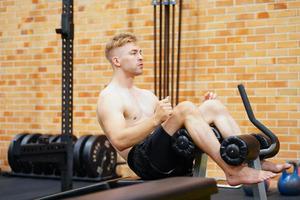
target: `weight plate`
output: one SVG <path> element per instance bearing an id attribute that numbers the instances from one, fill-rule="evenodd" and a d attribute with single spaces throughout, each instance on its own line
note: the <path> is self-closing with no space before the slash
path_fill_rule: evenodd
<path id="1" fill-rule="evenodd" d="M 77 137 L 74 135 L 72 135 L 73 146 L 76 142 L 77 140 Z M 56 142 L 61 142 L 61 136 L 63 135 L 59 135 L 58 140 L 57 138 Z"/>
<path id="2" fill-rule="evenodd" d="M 44 171 L 43 169 L 45 175 L 53 175 L 56 168 L 57 168 L 55 163 L 52 163 L 50 159 L 49 162 L 45 163 L 44 167 Z M 51 143 L 55 143 L 60 136 L 61 135 L 53 135 L 49 137 L 49 144 Z"/>
<path id="3" fill-rule="evenodd" d="M 41 135 L 42 134 L 29 134 L 25 136 L 21 142 L 21 145 L 32 144 L 32 143 L 36 143 L 38 139 Z M 32 166 L 32 161 L 23 161 L 21 162 L 22 164 L 22 172 L 25 173 L 30 173 L 32 172 L 33 164 Z"/>
<path id="4" fill-rule="evenodd" d="M 58 176 L 62 175 L 61 174 L 61 170 L 58 164 L 54 164 L 55 168 L 54 166 L 54 172 L 55 170 L 54 174 Z M 78 138 L 74 135 L 72 135 L 72 141 L 73 145 L 76 143 L 77 139 Z M 62 137 L 61 133 L 54 142 L 60 143 L 61 141 L 61 135 Z M 73 169 L 73 173 L 74 175 L 74 171 Z"/>
<path id="5" fill-rule="evenodd" d="M 59 137 L 59 135 L 52 135 L 49 139 L 49 143 L 53 143 L 56 142 Z"/>
<path id="6" fill-rule="evenodd" d="M 38 138 L 37 143 L 40 144 L 47 144 L 51 143 L 49 141 L 51 136 L 52 138 L 52 135 L 50 134 L 43 134 Z"/>
<path id="7" fill-rule="evenodd" d="M 102 177 L 103 176 L 104 177 L 111 176 L 115 175 L 116 166 L 117 162 L 117 153 L 116 151 L 107 138 L 104 144 L 105 147 L 103 151 L 104 158 L 106 158 L 103 162 L 103 168 L 105 168 L 104 172 L 107 174 L 103 173 Z"/>
<path id="8" fill-rule="evenodd" d="M 14 141 L 21 143 L 22 139 L 27 135 L 29 134 L 27 133 L 23 133 L 21 134 L 17 134 L 12 141 L 9 146 L 8 151 L 8 162 L 10 167 L 12 171 L 18 173 L 22 171 L 22 165 L 21 163 L 15 155 Z"/>
<path id="9" fill-rule="evenodd" d="M 78 176 L 82 177 L 87 175 L 83 165 L 82 157 L 82 153 L 86 142 L 91 135 L 86 135 L 81 137 L 76 141 L 76 142 L 74 146 L 73 156 L 74 160 L 74 170 Z"/>
<path id="10" fill-rule="evenodd" d="M 46 173 L 44 172 L 48 170 L 44 168 L 47 168 L 47 163 L 43 162 L 36 162 L 36 161 L 31 164 L 33 164 L 33 168 L 32 170 L 34 174 L 39 174 L 39 175 L 43 173 Z M 37 139 L 36 143 L 39 144 L 45 144 L 45 143 L 49 142 L 49 140 L 52 135 L 48 134 L 43 134 L 41 135 L 37 138 Z"/>
<path id="11" fill-rule="evenodd" d="M 112 176 L 114 172 L 116 164 L 117 156 L 116 152 L 110 143 L 105 135 L 101 135 L 97 136 L 91 136 L 86 142 L 84 146 L 83 153 L 83 163 L 87 172 L 88 177 L 100 177 L 104 178 L 105 177 Z"/>
<path id="12" fill-rule="evenodd" d="M 53 166 L 53 171 L 54 175 L 59 176 L 61 175 L 60 168 L 58 163 L 51 163 L 52 168 Z M 59 140 L 61 136 L 62 135 L 56 135 L 52 142 L 52 143 L 56 143 L 60 141 Z"/>

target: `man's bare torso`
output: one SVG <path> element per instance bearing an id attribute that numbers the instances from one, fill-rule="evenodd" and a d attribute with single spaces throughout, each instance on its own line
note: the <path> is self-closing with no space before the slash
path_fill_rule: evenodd
<path id="1" fill-rule="evenodd" d="M 98 106 L 101 106 L 101 102 L 103 99 L 113 95 L 115 99 L 118 98 L 118 103 L 121 103 L 122 107 L 122 111 L 121 111 L 126 123 L 126 127 L 131 127 L 152 116 L 153 116 L 157 100 L 155 96 L 149 91 L 145 90 L 135 87 L 130 88 L 121 87 L 115 84 L 110 84 L 100 93 L 99 97 Z M 119 153 L 124 159 L 128 159 L 127 158 L 130 148 L 128 148 L 122 151 L 119 151 Z M 103 124 L 98 114 L 98 121 L 103 129 Z M 113 104 L 108 106 L 114 106 Z"/>

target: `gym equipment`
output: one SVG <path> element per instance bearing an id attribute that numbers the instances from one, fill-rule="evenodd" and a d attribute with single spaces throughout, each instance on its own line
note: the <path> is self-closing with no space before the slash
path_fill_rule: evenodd
<path id="1" fill-rule="evenodd" d="M 23 139 L 22 138 L 21 145 L 33 144 L 36 143 L 38 139 L 41 135 L 42 134 L 30 134 L 26 135 Z M 22 167 L 22 172 L 25 173 L 31 173 L 33 169 L 33 162 L 31 161 L 21 161 Z"/>
<path id="2" fill-rule="evenodd" d="M 47 173 L 47 163 L 41 162 L 36 161 L 38 162 L 33 162 L 32 165 L 33 165 L 32 168 L 33 168 L 32 172 L 35 174 L 40 174 L 38 175 L 45 173 Z M 48 134 L 43 134 L 45 135 L 40 135 L 38 138 L 36 143 L 39 144 L 49 144 L 49 138 L 52 136 Z"/>
<path id="3" fill-rule="evenodd" d="M 57 135 L 53 135 L 49 137 L 49 143 L 53 143 L 57 141 L 57 139 L 61 136 Z"/>
<path id="4" fill-rule="evenodd" d="M 65 165 L 61 165 L 62 191 L 72 189 L 73 163 L 73 150 L 72 146 L 73 124 L 73 50 L 74 30 L 73 15 L 74 11 L 73 6 L 73 0 L 63 0 L 62 3 L 61 28 L 56 29 L 56 33 L 61 35 L 62 41 L 62 128 L 62 142 L 66 144 L 65 148 L 66 158 Z"/>
<path id="5" fill-rule="evenodd" d="M 271 143 L 271 140 L 269 138 L 262 134 L 252 134 L 250 135 L 254 136 L 259 143 L 260 145 L 260 149 L 268 149 L 266 148 L 270 147 Z M 263 159 L 262 156 L 261 159 Z"/>
<path id="6" fill-rule="evenodd" d="M 248 135 L 236 136 L 225 138 L 221 144 L 220 153 L 225 162 L 232 165 L 238 165 L 247 162 L 249 166 L 256 169 L 261 170 L 261 166 L 260 159 L 270 158 L 274 156 L 278 153 L 280 146 L 279 141 L 275 134 L 271 132 L 271 131 L 255 118 L 247 95 L 244 86 L 241 84 L 237 86 L 249 119 L 258 129 L 262 131 L 262 134 L 254 134 Z M 267 199 L 266 192 L 266 188 L 264 182 L 252 185 L 253 193 L 254 198 L 261 199 Z"/>
<path id="7" fill-rule="evenodd" d="M 172 147 L 179 155 L 184 157 L 188 159 L 194 158 L 193 177 L 205 177 L 206 173 L 206 168 L 208 157 L 205 153 L 203 153 L 200 149 L 196 147 L 189 135 L 187 130 L 185 128 L 181 128 L 183 129 L 180 129 L 173 135 L 172 140 Z M 210 124 L 210 126 L 216 137 L 219 141 L 220 143 L 223 139 L 222 135 L 214 124 Z"/>
<path id="8" fill-rule="evenodd" d="M 261 136 L 264 137 L 268 138 L 270 143 L 268 147 L 263 149 L 261 147 L 260 151 L 259 156 L 264 159 L 273 157 L 278 153 L 280 148 L 280 144 L 278 139 L 275 134 L 260 122 L 256 119 L 253 112 L 247 95 L 244 86 L 241 84 L 237 86 L 241 97 L 247 114 L 250 121 L 262 132 Z"/>
<path id="9" fill-rule="evenodd" d="M 44 173 L 46 175 L 54 175 L 59 167 L 58 168 L 57 164 L 50 161 L 46 163 L 45 162 Z M 53 135 L 49 137 L 49 144 L 53 144 L 53 143 L 57 142 L 57 141 L 60 136 L 61 135 Z"/>
<path id="10" fill-rule="evenodd" d="M 216 137 L 221 144 L 223 140 L 223 138 L 220 132 L 217 127 L 213 124 L 210 124 L 210 126 Z"/>
<path id="11" fill-rule="evenodd" d="M 256 138 L 254 136 L 250 135 L 242 135 L 238 136 L 231 136 L 227 138 L 225 138 L 221 144 L 220 151 L 221 156 L 224 161 L 228 164 L 238 166 L 236 165 L 241 165 L 241 164 L 255 159 L 259 154 L 260 149 L 260 145 Z"/>
<path id="12" fill-rule="evenodd" d="M 73 102 L 73 39 L 74 35 L 73 12 L 73 0 L 63 0 L 61 22 L 61 29 L 56 29 L 56 33 L 61 34 L 62 40 L 62 121 L 62 132 L 61 141 L 58 142 L 59 138 L 49 137 L 49 144 L 46 138 L 45 142 L 37 143 L 39 142 L 21 144 L 21 141 L 15 141 L 13 142 L 15 157 L 20 159 L 23 162 L 39 162 L 46 163 L 50 160 L 55 164 L 59 164 L 61 168 L 61 189 L 63 192 L 72 188 L 73 162 L 72 137 L 73 133 L 73 108 L 72 110 Z M 171 190 L 167 188 L 167 191 L 163 190 L 169 196 L 175 197 L 180 195 L 187 196 L 195 191 L 195 187 L 200 184 L 191 184 L 187 185 L 187 181 L 184 179 L 190 179 L 186 177 L 179 180 L 175 184 L 172 182 L 177 180 L 175 179 L 169 180 L 162 180 L 162 185 L 170 185 L 171 183 L 179 188 Z M 99 160 L 94 161 L 95 159 L 93 148 L 97 151 L 101 152 L 101 147 L 99 147 L 98 143 L 94 144 L 93 141 L 99 140 L 95 137 L 91 136 L 85 142 L 87 145 L 83 147 L 83 154 L 92 156 L 92 162 L 98 162 Z M 100 142 L 98 142 L 106 147 L 103 152 L 104 157 L 111 159 L 104 159 L 100 166 L 105 166 L 104 169 L 111 170 L 113 165 L 111 161 L 117 159 L 114 153 L 108 154 L 110 147 L 106 140 L 104 144 Z M 168 61 L 165 61 L 165 68 L 164 72 L 166 77 L 168 71 Z M 94 173 L 95 167 L 93 166 L 87 166 L 92 168 L 91 172 L 87 169 L 88 173 Z M 146 191 L 146 186 L 140 186 Z M 200 195 L 199 187 L 196 188 Z M 196 182 L 201 181 L 197 177 Z M 207 194 L 201 190 L 201 194 Z M 178 67 L 177 71 L 179 71 L 179 61 L 178 63 Z M 105 172 L 99 172 L 99 167 L 97 173 L 103 173 Z M 90 138 L 95 138 L 92 142 Z M 143 190 L 141 190 L 141 195 L 143 195 Z M 158 191 L 156 195 L 161 195 Z M 177 83 L 180 81 L 178 76 Z M 178 52 L 178 60 L 180 54 Z M 93 176 L 95 174 L 87 174 Z M 193 182 L 191 178 L 189 182 Z M 157 180 L 157 184 L 161 183 Z M 153 193 L 153 190 L 148 192 Z M 215 187 L 214 183 L 211 184 Z M 179 18 L 181 19 L 181 13 Z M 207 190 L 207 185 L 205 187 Z M 175 194 L 170 194 L 172 192 Z"/>
<path id="13" fill-rule="evenodd" d="M 126 188 L 131 185 L 138 184 L 143 184 L 146 182 L 144 181 L 131 178 L 125 178 L 123 177 L 113 181 L 111 180 L 96 182 L 87 181 L 79 180 L 73 180 L 73 189 L 69 191 L 64 192 L 60 192 L 60 181 L 58 178 L 54 179 L 28 178 L 12 176 L 8 176 L 4 175 L 4 171 L 0 177 L 1 199 L 17 200 L 32 199 L 61 199 L 70 198 L 78 196 L 78 198 L 86 196 L 79 196 L 81 195 L 94 194 L 108 191 L 113 192 L 120 187 L 124 188 L 123 192 L 124 196 L 126 196 Z M 244 194 L 242 188 L 231 189 L 219 187 L 217 187 L 218 193 L 211 193 L 211 200 L 252 200 L 254 197 L 249 197 Z M 270 200 L 294 200 L 299 199 L 299 196 L 282 196 L 277 189 L 271 188 L 268 198 Z M 147 188 L 153 192 L 154 194 L 158 187 Z M 200 191 L 206 193 L 207 193 L 204 184 Z M 188 189 L 184 190 L 179 190 L 185 193 L 190 193 L 192 192 Z M 148 199 L 151 198 L 146 195 L 140 199 Z M 175 184 L 171 183 L 169 186 L 165 185 L 162 187 L 171 187 Z M 194 193 L 193 198 L 198 197 L 198 195 Z M 203 181 L 201 178 L 197 177 L 197 180 Z M 173 182 L 180 179 L 173 179 Z M 211 185 L 207 187 L 216 187 Z M 69 192 L 69 196 L 65 193 Z M 133 190 L 127 191 L 127 192 L 128 193 Z M 144 190 L 148 189 L 145 187 Z M 186 177 L 187 179 L 190 177 Z"/>
<path id="14" fill-rule="evenodd" d="M 58 163 L 61 165 L 65 165 L 65 149 L 66 143 L 51 143 L 47 144 L 41 143 L 37 143 L 38 139 L 42 134 L 27 134 L 22 140 L 18 140 L 14 139 L 11 144 L 12 147 L 10 153 L 12 153 L 12 158 L 21 164 L 21 175 L 29 174 L 33 174 L 32 170 L 35 166 L 39 175 L 41 169 L 34 164 L 36 164 L 39 166 L 45 163 L 51 162 L 55 164 Z"/>
<path id="15" fill-rule="evenodd" d="M 193 158 L 195 155 L 196 147 L 189 135 L 187 130 L 185 128 L 181 128 L 173 135 L 172 140 L 172 147 L 178 155 L 187 158 Z"/>
<path id="16" fill-rule="evenodd" d="M 74 146 L 74 150 L 73 154 L 74 158 L 74 168 L 76 172 L 77 176 L 82 177 L 87 176 L 86 170 L 84 168 L 82 157 L 82 153 L 85 143 L 90 136 L 91 135 L 85 135 L 87 136 L 83 136 L 78 139 Z"/>
<path id="17" fill-rule="evenodd" d="M 73 149 L 72 145 L 73 125 L 73 41 L 74 35 L 73 12 L 73 0 L 63 0 L 62 3 L 61 28 L 55 30 L 57 34 L 61 34 L 62 42 L 62 121 L 62 133 L 61 142 L 57 143 L 41 144 L 31 145 L 29 139 L 25 137 L 20 141 L 18 140 L 13 142 L 14 152 L 14 158 L 18 157 L 21 161 L 22 169 L 24 173 L 30 173 L 32 169 L 29 162 L 33 161 L 38 163 L 41 162 L 47 162 L 47 160 L 51 160 L 55 163 L 59 163 L 61 172 L 61 190 L 64 191 L 72 188 L 73 164 Z M 15 167 L 16 171 L 18 171 L 18 167 Z M 29 135 L 28 137 L 34 137 Z"/>
<path id="18" fill-rule="evenodd" d="M 202 153 L 196 146 L 192 141 L 191 137 L 190 137 L 188 132 L 185 128 L 181 128 L 173 135 L 172 140 L 172 147 L 176 152 L 177 154 L 186 158 L 191 158 L 196 156 L 194 155 L 198 152 Z M 222 135 L 214 124 L 210 124 L 210 126 L 213 132 L 217 138 L 220 142 L 223 141 Z"/>
<path id="19" fill-rule="evenodd" d="M 225 139 L 223 141 L 221 144 L 220 153 L 224 161 L 231 165 L 237 165 L 254 160 L 259 156 L 260 159 L 264 159 L 272 157 L 276 155 L 279 151 L 280 145 L 278 138 L 266 127 L 255 118 L 246 93 L 243 85 L 237 85 L 246 110 L 248 117 L 253 124 L 264 133 L 260 134 L 256 134 L 236 136 L 232 136 Z"/>
<path id="20" fill-rule="evenodd" d="M 112 180 L 105 182 L 98 183 L 96 184 L 79 189 L 76 189 L 48 196 L 39 199 L 39 200 L 62 199 L 87 199 L 91 200 L 95 199 L 116 200 L 161 200 L 181 199 L 190 200 L 198 199 L 209 200 L 212 194 L 217 193 L 216 181 L 211 178 L 187 177 L 173 177 L 152 181 L 146 181 L 148 182 L 138 181 L 139 182 L 134 181 L 132 185 L 123 187 L 116 188 L 120 185 L 118 180 Z M 110 189 L 105 191 L 98 191 L 106 187 Z"/>
<path id="21" fill-rule="evenodd" d="M 117 154 L 116 152 L 106 137 L 107 136 L 101 135 L 97 135 L 99 136 L 91 136 L 86 140 L 82 153 L 82 159 L 84 167 L 88 176 L 91 177 L 105 177 L 107 178 L 114 175 L 117 159 Z"/>
<path id="22" fill-rule="evenodd" d="M 72 145 L 74 145 L 76 143 L 77 139 L 78 138 L 74 135 L 71 136 L 72 140 Z M 59 143 L 62 142 L 62 135 L 58 135 L 58 136 L 55 141 L 55 142 Z"/>
<path id="23" fill-rule="evenodd" d="M 250 102 L 246 93 L 244 86 L 241 84 L 237 86 L 244 105 L 247 115 L 249 119 L 257 128 L 263 132 L 263 136 L 268 138 L 270 139 L 270 143 L 268 147 L 263 149 L 261 148 L 259 152 L 259 156 L 254 160 L 249 162 L 249 166 L 256 169 L 261 170 L 261 166 L 260 159 L 258 158 L 269 158 L 274 156 L 278 153 L 280 146 L 279 140 L 278 139 L 275 134 L 255 118 L 254 114 L 251 107 Z M 251 187 L 253 187 L 253 195 L 255 199 L 266 200 L 267 198 L 265 186 L 264 182 L 260 182 L 262 183 L 255 184 Z"/>
<path id="24" fill-rule="evenodd" d="M 179 11 L 178 22 L 177 56 L 176 77 L 176 86 L 175 83 L 175 79 L 174 75 L 175 67 L 175 28 L 175 12 L 176 0 L 165 0 L 161 1 L 153 0 L 152 3 L 153 7 L 154 25 L 154 92 L 160 99 L 170 95 L 172 105 L 178 104 L 179 98 L 179 90 L 180 68 L 180 60 L 181 38 L 182 9 L 183 0 L 179 0 L 179 4 L 178 13 Z M 157 6 L 159 6 L 159 30 L 157 32 L 157 11 Z M 158 41 L 159 45 L 158 56 L 158 66 L 157 63 L 157 33 L 158 32 L 159 36 Z M 170 29 L 170 14 L 172 17 L 172 22 L 171 20 L 172 29 Z M 176 87 L 175 96 L 176 99 L 174 99 L 174 87 Z M 170 32 L 172 37 L 170 42 Z M 171 42 L 171 53 L 170 50 L 170 44 Z M 170 56 L 171 58 L 171 67 L 170 64 Z M 157 73 L 159 77 L 157 81 Z M 171 86 L 171 92 L 169 91 Z M 171 69 L 171 75 L 170 72 L 170 67 Z"/>
<path id="25" fill-rule="evenodd" d="M 73 178 L 82 177 L 86 180 L 101 180 L 117 177 L 115 170 L 117 163 L 117 154 L 115 150 L 111 145 L 106 136 L 102 135 L 95 136 L 89 135 L 81 137 L 78 141 L 75 136 L 72 137 L 74 148 L 74 170 Z M 9 163 L 15 175 L 29 176 L 36 177 L 40 175 L 46 179 L 49 174 L 53 179 L 53 176 L 59 176 L 61 172 L 59 163 L 49 155 L 45 154 L 42 161 L 33 157 L 29 157 L 24 160 L 19 152 L 21 147 L 29 148 L 29 152 L 35 154 L 44 153 L 38 149 L 41 148 L 49 148 L 53 145 L 61 145 L 61 135 L 22 134 L 18 134 L 11 143 L 8 153 Z M 19 141 L 19 146 L 15 144 Z M 31 146 L 26 146 L 29 142 Z"/>
<path id="26" fill-rule="evenodd" d="M 12 142 L 10 144 L 8 150 L 8 162 L 13 172 L 14 172 L 18 173 L 22 171 L 22 166 L 21 161 L 18 160 L 15 155 L 14 152 L 15 147 L 14 146 L 15 142 L 21 143 L 22 139 L 29 134 L 27 133 L 23 133 L 21 134 L 17 134 L 14 138 Z"/>
<path id="27" fill-rule="evenodd" d="M 41 174 L 47 172 L 45 163 L 40 162 L 31 160 L 27 160 L 25 161 L 21 159 L 20 158 L 17 154 L 18 147 L 14 144 L 18 143 L 21 145 L 25 145 L 29 144 L 33 145 L 34 144 L 40 144 L 49 143 L 49 141 L 50 135 L 32 134 L 24 133 L 22 134 L 17 134 L 14 138 L 12 142 L 10 144 L 8 152 L 8 158 L 9 164 L 13 172 L 14 173 L 18 173 L 31 174 L 29 173 L 37 174 Z"/>
<path id="28" fill-rule="evenodd" d="M 55 164 L 54 165 L 54 173 L 56 176 L 60 176 L 61 174 L 61 168 L 57 163 Z M 55 143 L 61 143 L 62 141 L 62 139 L 63 135 L 58 135 L 55 140 Z M 77 140 L 77 137 L 74 135 L 71 136 L 72 147 L 73 147 Z M 74 174 L 74 169 L 73 171 L 73 176 Z"/>
<path id="29" fill-rule="evenodd" d="M 291 196 L 300 195 L 300 178 L 298 174 L 298 166 L 299 166 L 296 162 L 292 161 L 289 161 L 289 163 L 293 165 L 293 173 L 289 173 L 285 170 L 283 171 L 281 176 L 278 181 L 278 189 L 281 194 L 282 195 Z"/>

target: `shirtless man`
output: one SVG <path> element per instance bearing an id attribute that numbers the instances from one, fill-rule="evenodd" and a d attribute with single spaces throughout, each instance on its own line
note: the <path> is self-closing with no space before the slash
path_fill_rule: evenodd
<path id="1" fill-rule="evenodd" d="M 172 107 L 168 97 L 164 99 L 160 100 L 151 92 L 134 86 L 134 81 L 135 77 L 142 74 L 143 70 L 143 58 L 141 50 L 134 35 L 128 33 L 125 33 L 114 36 L 112 40 L 107 43 L 105 52 L 107 58 L 111 64 L 114 71 L 112 79 L 106 88 L 100 93 L 97 108 L 97 115 L 99 123 L 112 144 L 123 158 L 128 162 L 130 168 L 143 179 L 154 179 L 188 174 L 192 161 L 186 160 L 175 153 L 172 148 L 172 135 L 179 129 L 184 126 L 188 131 L 193 141 L 199 148 L 210 156 L 223 170 L 230 185 L 246 184 L 257 183 L 273 177 L 279 172 L 286 168 L 291 167 L 287 164 L 275 164 L 266 161 L 262 163 L 263 170 L 258 170 L 250 168 L 245 165 L 237 166 L 231 166 L 224 162 L 220 155 L 220 144 L 210 128 L 209 124 L 214 123 L 224 137 L 241 134 L 240 128 L 231 116 L 223 104 L 217 99 L 215 93 L 207 93 L 204 97 L 204 102 L 198 107 L 192 103 L 187 101 L 179 103 L 176 107 Z"/>

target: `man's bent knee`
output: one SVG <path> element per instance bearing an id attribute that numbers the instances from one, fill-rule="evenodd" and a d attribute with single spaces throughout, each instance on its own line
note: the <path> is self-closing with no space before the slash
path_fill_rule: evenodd
<path id="1" fill-rule="evenodd" d="M 172 135 L 179 129 L 183 126 L 187 117 L 188 116 L 194 112 L 198 112 L 200 113 L 198 108 L 192 103 L 187 101 L 184 101 L 175 106 L 173 110 L 172 116 L 162 124 L 162 126 L 166 132 L 170 135 Z"/>
<path id="2" fill-rule="evenodd" d="M 192 114 L 198 111 L 198 109 L 196 105 L 191 102 L 187 101 L 186 101 L 179 103 L 174 109 L 175 113 L 184 118 L 188 115 Z"/>
<path id="3" fill-rule="evenodd" d="M 225 113 L 223 112 L 228 110 L 226 108 L 221 101 L 217 100 L 208 100 L 204 102 L 203 103 L 200 107 L 199 106 L 200 110 L 204 113 L 208 113 L 206 114 L 210 113 L 214 115 L 219 115 L 217 114 Z"/>

